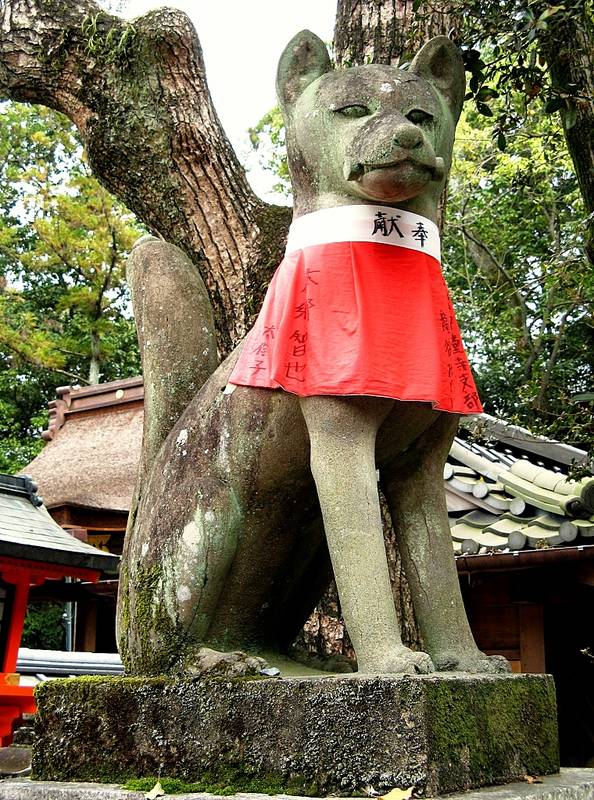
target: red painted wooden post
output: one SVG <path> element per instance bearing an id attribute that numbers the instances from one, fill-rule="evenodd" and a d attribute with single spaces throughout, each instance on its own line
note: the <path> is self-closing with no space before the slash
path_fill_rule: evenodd
<path id="1" fill-rule="evenodd" d="M 4 581 L 15 586 L 10 618 L 6 649 L 2 666 L 2 680 L 6 673 L 15 673 L 16 669 L 18 654 L 26 612 L 31 578 L 30 573 L 24 570 L 16 571 L 2 574 Z"/>

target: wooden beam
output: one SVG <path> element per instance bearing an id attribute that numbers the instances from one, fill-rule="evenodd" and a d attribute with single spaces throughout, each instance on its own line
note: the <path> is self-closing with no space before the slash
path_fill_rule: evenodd
<path id="1" fill-rule="evenodd" d="M 582 563 L 576 568 L 575 574 L 577 582 L 591 586 L 594 586 L 594 564 L 590 563 Z"/>
<path id="2" fill-rule="evenodd" d="M 106 511 L 99 509 L 83 508 L 63 505 L 50 508 L 48 510 L 54 521 L 63 527 L 80 527 L 90 530 L 120 532 L 125 532 L 127 524 L 128 511 Z"/>
<path id="3" fill-rule="evenodd" d="M 2 673 L 12 673 L 16 672 L 17 659 L 27 607 L 30 579 L 29 573 L 18 571 L 13 574 L 2 576 L 5 581 L 14 585 L 14 592 L 10 609 L 10 619 L 2 622 L 9 626 L 5 652 L 2 667 Z"/>
<path id="4" fill-rule="evenodd" d="M 82 601 L 78 601 L 77 606 L 77 622 L 76 631 L 75 650 L 87 652 L 96 652 L 97 614 L 97 599 L 90 597 Z"/>
<path id="5" fill-rule="evenodd" d="M 519 608 L 520 636 L 520 660 L 523 673 L 546 673 L 544 638 L 544 619 L 543 606 L 539 604 L 521 604 Z"/>

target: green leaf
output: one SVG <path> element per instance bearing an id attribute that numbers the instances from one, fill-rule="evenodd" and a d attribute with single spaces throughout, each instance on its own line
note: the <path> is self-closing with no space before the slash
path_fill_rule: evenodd
<path id="1" fill-rule="evenodd" d="M 499 93 L 492 87 L 488 86 L 481 87 L 476 96 L 476 99 L 480 101 L 489 101 L 495 99 L 499 97 Z"/>
<path id="2" fill-rule="evenodd" d="M 477 108 L 478 112 L 484 116 L 491 117 L 493 116 L 493 111 L 486 104 L 481 102 L 477 102 Z"/>
<path id="3" fill-rule="evenodd" d="M 577 119 L 577 107 L 573 102 L 569 104 L 567 109 L 563 116 L 564 125 L 567 130 L 573 128 L 576 123 Z"/>
<path id="4" fill-rule="evenodd" d="M 538 22 L 542 22 L 548 19 L 552 16 L 556 14 L 560 11 L 564 11 L 566 6 L 560 5 L 557 6 L 549 6 L 538 18 Z"/>
<path id="5" fill-rule="evenodd" d="M 589 402 L 594 401 L 594 392 L 588 392 L 584 393 L 578 394 L 571 396 L 571 400 L 575 402 Z"/>
<path id="6" fill-rule="evenodd" d="M 565 101 L 560 97 L 551 97 L 546 103 L 544 109 L 545 113 L 550 114 L 558 111 L 565 106 Z"/>
<path id="7" fill-rule="evenodd" d="M 480 52 L 475 49 L 471 49 L 464 52 L 465 58 L 466 63 L 472 64 L 470 63 L 480 60 Z"/>
<path id="8" fill-rule="evenodd" d="M 505 151 L 507 143 L 506 138 L 503 132 L 499 132 L 497 136 L 497 146 L 500 151 L 503 152 Z"/>
<path id="9" fill-rule="evenodd" d="M 412 7 L 413 12 L 416 13 L 418 12 L 423 0 L 414 0 Z"/>

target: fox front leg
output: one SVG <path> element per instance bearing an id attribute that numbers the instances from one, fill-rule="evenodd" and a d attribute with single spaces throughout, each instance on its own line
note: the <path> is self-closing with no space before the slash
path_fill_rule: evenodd
<path id="1" fill-rule="evenodd" d="M 407 452 L 405 457 L 382 469 L 382 488 L 386 496 L 411 592 L 415 613 L 424 643 L 438 671 L 451 670 L 475 673 L 509 672 L 508 662 L 501 656 L 487 656 L 479 650 L 474 640 L 463 603 L 452 547 L 443 482 L 443 466 L 457 428 L 458 419 L 456 415 L 441 413 L 436 421 Z"/>
<path id="2" fill-rule="evenodd" d="M 376 478 L 375 445 L 377 430 L 393 406 L 393 401 L 386 398 L 313 396 L 301 399 L 301 406 L 309 432 L 311 447 L 311 467 L 322 511 L 325 532 L 345 622 L 357 656 L 359 672 L 379 674 L 394 673 L 426 673 L 434 670 L 431 660 L 425 653 L 413 652 L 402 644 L 389 578 Z"/>

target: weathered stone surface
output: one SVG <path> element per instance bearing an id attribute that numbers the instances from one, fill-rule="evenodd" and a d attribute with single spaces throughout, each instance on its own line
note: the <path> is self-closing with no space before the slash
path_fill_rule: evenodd
<path id="1" fill-rule="evenodd" d="M 466 617 L 455 566 L 442 481 L 443 466 L 455 432 L 456 415 L 437 412 L 429 402 L 400 402 L 394 386 L 387 397 L 359 397 L 333 396 L 316 393 L 299 401 L 294 393 L 228 383 L 236 360 L 247 357 L 249 381 L 254 371 L 252 340 L 229 356 L 188 403 L 187 362 L 212 352 L 209 322 L 204 332 L 191 294 L 207 299 L 190 262 L 169 244 L 146 241 L 133 254 L 130 275 L 143 360 L 146 397 L 154 400 L 147 412 L 143 463 L 122 559 L 118 613 L 119 647 L 127 672 L 142 676 L 194 672 L 199 649 L 285 652 L 329 584 L 333 570 L 343 614 L 361 673 L 379 675 L 443 670 L 494 673 L 508 669 L 504 659 L 486 656 L 477 649 Z M 367 204 L 419 215 L 433 224 L 451 160 L 455 128 L 464 95 L 465 71 L 460 53 L 446 37 L 433 38 L 417 53 L 408 70 L 376 64 L 334 71 L 324 41 L 304 30 L 287 45 L 279 63 L 277 89 L 287 131 L 287 145 L 294 197 L 294 216 Z M 426 654 L 402 644 L 389 577 L 376 477 L 379 470 Z M 174 425 L 160 399 L 170 400 L 174 389 L 176 415 L 186 406 Z M 333 358 L 324 348 L 316 355 L 309 349 L 309 362 Z M 213 366 L 205 361 L 202 372 L 190 369 L 191 376 L 210 374 Z M 283 312 L 288 320 L 293 313 L 288 305 Z M 373 300 L 362 293 L 363 307 Z M 176 295 L 183 299 L 173 313 Z M 345 381 L 352 370 L 344 364 Z"/>
<path id="2" fill-rule="evenodd" d="M 430 795 L 520 779 L 526 774 L 551 774 L 559 769 L 554 685 L 550 676 L 479 676 L 434 674 L 427 676 L 295 678 L 279 680 L 215 680 L 199 682 L 133 678 L 80 678 L 47 682 L 38 689 L 38 739 L 34 747 L 33 774 L 36 779 L 122 782 L 131 777 L 162 775 L 205 784 L 213 791 L 220 787 L 301 794 L 351 794 L 371 785 L 377 790 L 414 786 Z"/>
<path id="3" fill-rule="evenodd" d="M 128 791 L 116 785 L 103 785 L 83 783 L 32 782 L 28 780 L 21 780 L 17 781 L 5 781 L 0 784 L 0 800 L 143 800 L 145 793 Z M 179 800 L 179 796 L 175 799 Z"/>
<path id="4" fill-rule="evenodd" d="M 31 747 L 26 747 L 11 746 L 7 747 L 0 747 L 0 776 L 23 774 L 28 774 L 31 764 Z"/>

